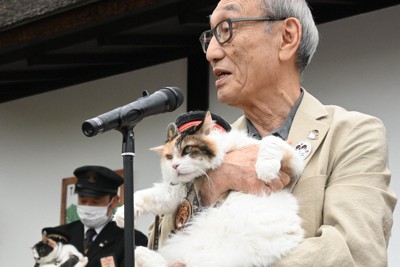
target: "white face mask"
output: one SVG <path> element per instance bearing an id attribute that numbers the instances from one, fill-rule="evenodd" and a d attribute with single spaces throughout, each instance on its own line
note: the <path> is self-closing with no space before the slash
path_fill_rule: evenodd
<path id="1" fill-rule="evenodd" d="M 80 219 L 83 224 L 90 228 L 96 228 L 101 226 L 107 223 L 111 218 L 112 213 L 108 214 L 107 215 L 108 209 L 108 208 L 111 204 L 113 200 L 113 198 L 107 206 L 96 206 L 78 205 L 77 209 L 77 213 Z"/>

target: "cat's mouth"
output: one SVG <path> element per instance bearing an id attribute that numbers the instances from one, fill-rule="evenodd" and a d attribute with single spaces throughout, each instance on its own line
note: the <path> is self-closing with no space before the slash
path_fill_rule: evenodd
<path id="1" fill-rule="evenodd" d="M 185 178 L 183 177 L 189 176 L 189 173 L 187 173 L 177 172 L 177 176 L 180 178 Z"/>
<path id="2" fill-rule="evenodd" d="M 177 176 L 178 180 L 182 182 L 186 182 L 191 180 L 193 175 L 192 173 L 187 173 L 177 172 Z"/>

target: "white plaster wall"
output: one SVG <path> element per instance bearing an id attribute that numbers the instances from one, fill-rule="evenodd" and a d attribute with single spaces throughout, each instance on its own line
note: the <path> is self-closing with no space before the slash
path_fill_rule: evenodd
<path id="1" fill-rule="evenodd" d="M 166 86 L 180 87 L 186 96 L 186 60 L 181 60 L 154 67 L 71 87 L 56 91 L 2 104 L 0 106 L 0 207 L 2 215 L 0 217 L 0 266 L 12 267 L 33 266 L 34 262 L 30 249 L 32 245 L 41 239 L 41 229 L 46 226 L 59 225 L 61 193 L 61 179 L 73 176 L 73 170 L 77 167 L 88 164 L 103 165 L 113 169 L 123 169 L 122 148 L 122 135 L 117 131 L 112 131 L 90 138 L 83 135 L 81 125 L 85 120 L 134 101 L 141 96 L 143 90 L 148 90 L 152 93 Z M 135 126 L 135 149 L 136 155 L 134 163 L 135 189 L 147 187 L 159 179 L 159 156 L 147 149 L 165 142 L 166 123 L 172 121 L 181 113 L 185 112 L 186 101 L 176 111 L 146 118 Z M 145 230 L 152 217 L 148 216 L 138 224 L 138 228 Z"/>
<path id="2" fill-rule="evenodd" d="M 13 267 L 34 266 L 29 247 L 40 239 L 40 231 L 42 227 L 59 224 L 61 178 L 72 176 L 73 169 L 81 165 L 94 164 L 104 165 L 114 169 L 122 169 L 121 145 L 122 135 L 114 130 L 92 138 L 85 137 L 81 131 L 81 124 L 85 120 L 140 98 L 142 90 L 155 91 L 165 86 L 177 86 L 186 91 L 186 59 L 79 85 L 48 93 L 0 104 L 0 211 L 0 252 L 1 266 Z M 379 11 L 320 25 L 321 44 L 315 58 L 305 74 L 304 86 L 324 103 L 341 105 L 350 110 L 357 110 L 380 117 L 387 126 L 390 149 L 390 166 L 393 173 L 392 186 L 396 194 L 400 196 L 399 168 L 400 148 L 396 137 L 400 136 L 399 121 L 400 108 L 398 104 L 400 97 L 400 38 L 398 32 L 400 5 Z M 159 157 L 147 149 L 163 142 L 166 124 L 185 111 L 186 102 L 175 112 L 148 117 L 135 127 L 135 190 L 150 186 L 159 179 Z M 400 214 L 396 208 L 395 221 L 389 249 L 389 266 L 398 266 L 400 242 Z M 219 104 L 212 89 L 210 96 L 210 110 L 225 117 L 231 123 L 241 112 Z M 136 226 L 144 232 L 153 217 L 147 216 Z"/>

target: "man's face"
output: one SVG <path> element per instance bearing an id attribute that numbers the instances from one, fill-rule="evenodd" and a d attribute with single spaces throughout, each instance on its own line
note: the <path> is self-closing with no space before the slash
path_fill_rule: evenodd
<path id="1" fill-rule="evenodd" d="M 119 198 L 116 194 L 112 199 L 110 195 L 108 195 L 101 197 L 90 197 L 78 195 L 78 205 L 91 206 L 108 206 L 107 210 L 107 214 L 110 214 L 114 208 L 118 205 Z"/>
<path id="2" fill-rule="evenodd" d="M 274 85 L 274 78 L 277 74 L 276 66 L 278 59 L 278 42 L 279 35 L 274 22 L 269 29 L 265 21 L 247 21 L 245 22 L 233 22 L 233 36 L 231 40 L 224 44 L 220 45 L 214 37 L 212 38 L 207 51 L 206 57 L 213 67 L 213 71 L 217 78 L 216 85 L 218 98 L 220 102 L 241 108 L 251 103 L 253 99 L 259 98 L 262 91 Z M 265 16 L 266 12 L 259 1 L 251 0 L 221 0 L 210 18 L 212 28 L 219 22 L 225 19 L 231 18 L 248 17 L 256 17 Z"/>
<path id="3" fill-rule="evenodd" d="M 106 206 L 110 203 L 111 199 L 109 195 L 108 195 L 101 197 L 90 197 L 78 195 L 78 203 L 79 205 L 92 206 Z"/>

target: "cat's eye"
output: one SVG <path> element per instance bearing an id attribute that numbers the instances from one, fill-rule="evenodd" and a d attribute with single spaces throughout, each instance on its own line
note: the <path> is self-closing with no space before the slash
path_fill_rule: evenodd
<path id="1" fill-rule="evenodd" d="M 166 155 L 165 156 L 167 160 L 172 160 L 173 158 L 174 157 L 170 154 L 168 154 Z"/>
<path id="2" fill-rule="evenodd" d="M 182 155 L 186 155 L 190 153 L 191 153 L 193 147 L 191 146 L 186 146 L 183 150 Z"/>

